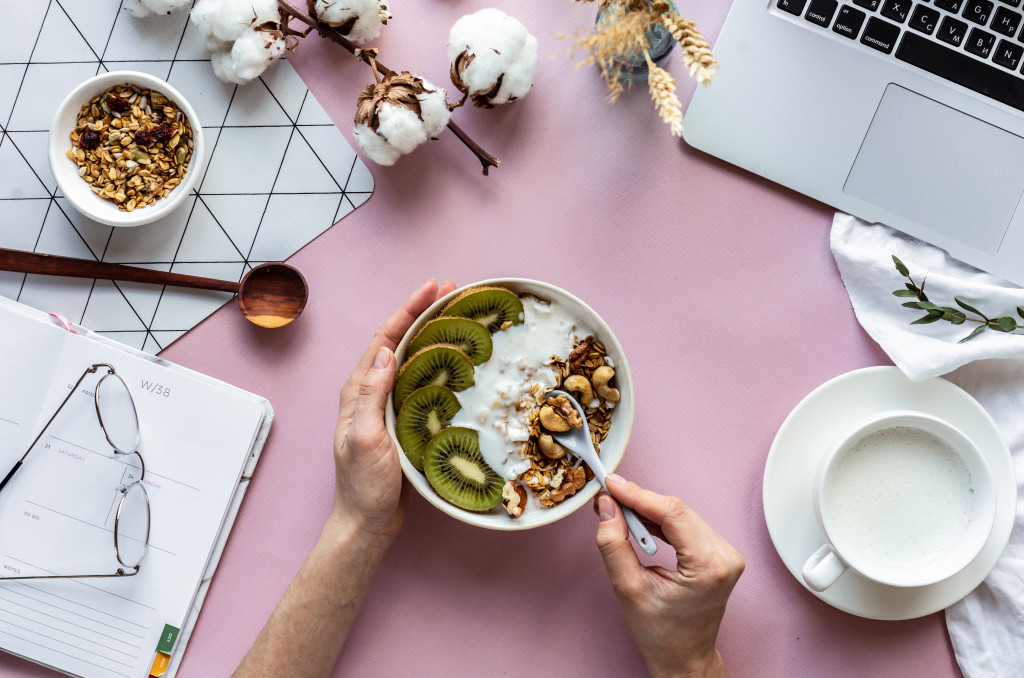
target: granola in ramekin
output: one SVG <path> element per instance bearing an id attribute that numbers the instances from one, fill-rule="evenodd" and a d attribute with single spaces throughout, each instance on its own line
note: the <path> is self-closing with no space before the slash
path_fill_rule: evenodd
<path id="1" fill-rule="evenodd" d="M 82 105 L 74 130 L 70 132 L 71 147 L 65 155 L 79 166 L 78 175 L 89 184 L 93 193 L 116 204 L 120 210 L 128 212 L 150 205 L 169 194 L 183 179 L 192 155 L 194 145 L 192 128 L 188 118 L 175 103 L 159 92 L 127 84 L 113 87 Z"/>

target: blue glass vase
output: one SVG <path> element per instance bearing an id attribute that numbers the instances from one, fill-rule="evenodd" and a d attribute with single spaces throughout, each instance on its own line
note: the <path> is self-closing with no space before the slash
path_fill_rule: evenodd
<path id="1" fill-rule="evenodd" d="M 613 64 L 620 67 L 618 79 L 625 84 L 643 83 L 647 81 L 649 73 L 649 67 L 641 49 L 636 51 L 613 58 Z M 645 34 L 647 45 L 647 51 L 652 61 L 657 65 L 668 59 L 677 42 L 663 25 L 655 24 Z M 597 15 L 595 25 L 599 28 L 610 20 L 607 6 L 602 6 Z M 677 8 L 673 0 L 668 0 L 669 12 L 676 12 Z"/>

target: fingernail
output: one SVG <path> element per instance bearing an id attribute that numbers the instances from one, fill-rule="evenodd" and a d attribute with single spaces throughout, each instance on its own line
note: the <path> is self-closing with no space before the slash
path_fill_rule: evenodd
<path id="1" fill-rule="evenodd" d="M 390 350 L 386 347 L 381 347 L 377 354 L 372 369 L 379 370 L 385 369 L 390 363 Z"/>
<path id="2" fill-rule="evenodd" d="M 626 482 L 624 478 L 614 473 L 611 473 L 606 476 L 606 484 L 621 488 L 625 485 Z"/>
<path id="3" fill-rule="evenodd" d="M 615 505 L 612 499 L 606 495 L 602 495 L 598 497 L 598 513 L 600 522 L 606 522 L 615 518 Z"/>

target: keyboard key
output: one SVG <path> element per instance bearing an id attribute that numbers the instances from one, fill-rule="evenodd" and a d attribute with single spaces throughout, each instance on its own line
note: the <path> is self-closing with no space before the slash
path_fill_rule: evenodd
<path id="1" fill-rule="evenodd" d="M 947 16 L 942 20 L 937 37 L 941 40 L 955 46 L 961 45 L 967 32 L 968 27 L 966 23 Z"/>
<path id="2" fill-rule="evenodd" d="M 806 3 L 806 0 L 778 0 L 777 5 L 778 8 L 795 15 L 800 16 L 803 12 L 804 7 Z"/>
<path id="3" fill-rule="evenodd" d="M 1020 4 L 1021 0 L 1002 0 L 1000 1 L 1004 3 L 1014 7 L 1018 7 Z"/>
<path id="4" fill-rule="evenodd" d="M 838 4 L 837 0 L 811 0 L 810 4 L 804 18 L 809 21 L 823 27 L 828 27 L 837 8 Z"/>
<path id="5" fill-rule="evenodd" d="M 993 56 L 993 61 L 998 64 L 1012 70 L 1016 70 L 1017 66 L 1020 64 L 1021 58 L 1024 54 L 1024 46 L 1005 40 L 1000 40 Z"/>
<path id="6" fill-rule="evenodd" d="M 881 0 L 853 0 L 855 4 L 871 11 L 875 11 L 879 7 Z"/>
<path id="7" fill-rule="evenodd" d="M 895 54 L 896 58 L 1019 110 L 1024 111 L 1024 80 L 1012 74 L 959 52 L 940 45 L 913 32 L 906 32 Z"/>
<path id="8" fill-rule="evenodd" d="M 832 30 L 853 40 L 857 37 L 866 17 L 865 13 L 847 5 L 843 5 L 840 9 L 835 23 Z"/>
<path id="9" fill-rule="evenodd" d="M 1021 17 L 1019 13 L 1011 11 L 1003 7 L 997 7 L 994 17 L 990 26 L 991 29 L 1006 36 L 1013 37 L 1020 25 Z"/>
<path id="10" fill-rule="evenodd" d="M 993 3 L 988 0 L 967 0 L 963 13 L 964 18 L 983 26 L 986 25 L 993 9 Z"/>
<path id="11" fill-rule="evenodd" d="M 938 23 L 940 16 L 939 12 L 923 5 L 917 5 L 914 8 L 909 25 L 913 29 L 929 35 L 933 33 Z"/>
<path id="12" fill-rule="evenodd" d="M 881 14 L 888 18 L 901 24 L 905 21 L 911 5 L 910 0 L 885 0 Z"/>
<path id="13" fill-rule="evenodd" d="M 973 28 L 966 44 L 965 49 L 969 52 L 983 58 L 987 58 L 991 52 L 994 44 L 995 38 L 993 34 L 981 30 L 977 28 Z"/>
<path id="14" fill-rule="evenodd" d="M 935 6 L 939 7 L 939 8 L 952 13 L 959 13 L 962 1 L 963 0 L 935 0 Z"/>
<path id="15" fill-rule="evenodd" d="M 884 21 L 876 17 L 870 17 L 867 22 L 867 26 L 861 38 L 860 42 L 874 48 L 887 54 L 891 53 L 900 32 L 899 27 Z"/>

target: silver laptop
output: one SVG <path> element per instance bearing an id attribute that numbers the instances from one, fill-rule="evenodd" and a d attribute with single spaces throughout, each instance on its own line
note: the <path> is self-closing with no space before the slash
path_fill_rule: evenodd
<path id="1" fill-rule="evenodd" d="M 736 0 L 714 48 L 721 70 L 709 88 L 698 88 L 685 116 L 684 138 L 691 145 L 866 220 L 884 223 L 947 250 L 952 256 L 1024 286 L 1024 64 L 1024 12 L 1016 0 Z"/>

